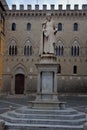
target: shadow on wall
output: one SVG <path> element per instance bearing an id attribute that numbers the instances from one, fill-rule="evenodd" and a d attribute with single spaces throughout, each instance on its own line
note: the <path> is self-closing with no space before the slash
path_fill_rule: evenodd
<path id="1" fill-rule="evenodd" d="M 76 80 L 68 81 L 64 81 L 66 80 L 60 81 L 58 81 L 58 92 L 63 93 L 87 93 L 87 83 L 86 79 L 84 80 L 80 80 L 74 81 Z"/>

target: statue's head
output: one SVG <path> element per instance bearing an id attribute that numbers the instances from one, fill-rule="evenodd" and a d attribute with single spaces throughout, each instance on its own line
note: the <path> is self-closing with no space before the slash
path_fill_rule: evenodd
<path id="1" fill-rule="evenodd" d="M 51 14 L 49 12 L 46 16 L 46 19 L 49 21 L 51 21 Z"/>

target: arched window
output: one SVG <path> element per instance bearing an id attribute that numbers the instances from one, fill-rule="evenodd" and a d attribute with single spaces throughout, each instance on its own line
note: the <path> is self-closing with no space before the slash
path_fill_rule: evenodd
<path id="1" fill-rule="evenodd" d="M 15 31 L 16 29 L 16 24 L 14 23 L 12 23 L 12 31 Z"/>
<path id="2" fill-rule="evenodd" d="M 11 44 L 9 47 L 9 55 L 11 55 Z"/>
<path id="3" fill-rule="evenodd" d="M 77 40 L 76 39 L 73 43 L 73 44 L 71 48 L 71 55 L 74 56 L 79 56 L 80 54 L 79 53 L 80 49 L 79 44 Z"/>
<path id="4" fill-rule="evenodd" d="M 15 46 L 15 55 L 17 55 L 17 46 Z"/>
<path id="5" fill-rule="evenodd" d="M 77 74 L 77 66 L 75 64 L 73 67 L 73 74 Z"/>
<path id="6" fill-rule="evenodd" d="M 63 56 L 64 54 L 64 47 L 62 41 L 59 40 L 57 44 L 56 45 L 55 52 L 57 56 Z"/>
<path id="7" fill-rule="evenodd" d="M 12 40 L 9 46 L 8 54 L 11 56 L 13 56 L 17 55 L 17 46 L 15 40 Z"/>
<path id="8" fill-rule="evenodd" d="M 30 49 L 29 45 L 25 48 L 27 48 L 27 52 L 26 50 L 27 53 L 27 56 L 31 55 L 30 54 Z"/>
<path id="9" fill-rule="evenodd" d="M 32 46 L 30 46 L 30 55 L 32 55 Z"/>
<path id="10" fill-rule="evenodd" d="M 31 23 L 27 23 L 27 31 L 30 31 L 31 29 Z"/>
<path id="11" fill-rule="evenodd" d="M 74 23 L 74 28 L 73 26 L 74 31 L 78 31 L 78 23 Z"/>
<path id="12" fill-rule="evenodd" d="M 58 31 L 62 31 L 62 23 L 59 23 L 58 26 Z"/>
<path id="13" fill-rule="evenodd" d="M 61 48 L 61 54 L 63 57 L 64 50 L 63 45 Z"/>
<path id="14" fill-rule="evenodd" d="M 24 55 L 27 56 L 31 56 L 32 54 L 32 48 L 31 43 L 28 39 L 25 43 L 24 48 Z"/>
<path id="15" fill-rule="evenodd" d="M 24 46 L 24 55 L 26 55 L 26 46 Z"/>
<path id="16" fill-rule="evenodd" d="M 57 73 L 60 74 L 61 72 L 61 65 L 59 64 L 57 69 Z"/>

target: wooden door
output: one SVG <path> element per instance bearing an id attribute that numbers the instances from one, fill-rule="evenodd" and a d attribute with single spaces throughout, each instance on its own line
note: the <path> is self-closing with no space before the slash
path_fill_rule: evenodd
<path id="1" fill-rule="evenodd" d="M 22 74 L 17 74 L 15 77 L 15 94 L 24 94 L 24 88 L 25 76 Z"/>

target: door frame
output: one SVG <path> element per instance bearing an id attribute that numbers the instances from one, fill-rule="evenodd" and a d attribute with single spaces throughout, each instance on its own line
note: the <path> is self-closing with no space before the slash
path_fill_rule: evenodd
<path id="1" fill-rule="evenodd" d="M 16 95 L 20 94 L 24 94 L 25 81 L 25 75 L 24 74 L 16 74 L 15 77 L 15 94 L 18 94 Z M 16 87 L 17 83 L 16 85 L 17 80 L 17 76 L 19 75 L 19 77 L 22 76 L 23 80 L 22 78 L 23 82 L 23 87 L 20 82 L 19 86 L 20 85 L 24 88 L 19 88 L 23 90 L 23 93 L 18 93 L 16 92 L 20 89 L 17 90 L 17 85 Z"/>
<path id="2" fill-rule="evenodd" d="M 23 74 L 25 76 L 24 89 L 24 94 L 26 94 L 27 80 L 27 74 L 24 68 L 22 67 L 18 67 L 15 69 L 14 70 L 11 76 L 11 94 L 14 95 L 15 95 L 15 75 L 19 74 Z"/>

